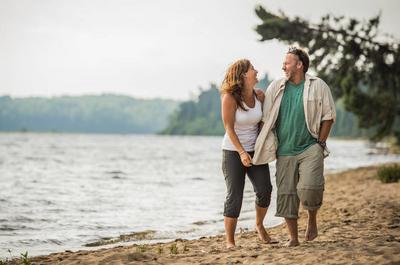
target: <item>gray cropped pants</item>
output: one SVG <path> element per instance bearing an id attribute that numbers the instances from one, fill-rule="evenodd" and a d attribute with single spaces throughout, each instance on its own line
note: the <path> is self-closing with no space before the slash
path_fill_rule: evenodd
<path id="1" fill-rule="evenodd" d="M 272 188 L 270 177 L 269 167 L 268 164 L 258 165 L 253 165 L 249 167 L 245 167 L 242 163 L 239 154 L 235 151 L 223 150 L 222 169 L 224 176 L 227 190 L 226 199 L 224 205 L 224 216 L 236 218 L 239 217 L 242 204 L 245 181 L 245 175 L 247 174 L 253 186 L 256 197 L 255 203 L 260 207 L 266 208 L 270 205 Z M 254 152 L 249 152 L 249 154 L 252 158 Z"/>

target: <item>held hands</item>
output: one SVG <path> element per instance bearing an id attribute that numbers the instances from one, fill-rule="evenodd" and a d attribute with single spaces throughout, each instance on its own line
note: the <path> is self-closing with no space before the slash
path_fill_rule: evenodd
<path id="1" fill-rule="evenodd" d="M 246 167 L 250 167 L 251 165 L 251 161 L 252 161 L 250 156 L 246 151 L 242 151 L 239 153 L 242 164 Z"/>

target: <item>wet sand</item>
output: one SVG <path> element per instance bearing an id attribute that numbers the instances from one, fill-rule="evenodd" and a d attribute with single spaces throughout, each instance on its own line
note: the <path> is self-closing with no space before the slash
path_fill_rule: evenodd
<path id="1" fill-rule="evenodd" d="M 375 179 L 377 166 L 372 166 L 326 176 L 326 184 L 324 196 L 324 204 L 318 214 L 319 236 L 313 242 L 304 242 L 304 236 L 306 221 L 306 212 L 301 208 L 299 223 L 300 246 L 289 248 L 283 246 L 287 239 L 287 230 L 284 224 L 268 230 L 272 238 L 278 240 L 278 244 L 262 244 L 254 231 L 246 232 L 237 231 L 236 242 L 238 246 L 232 250 L 226 250 L 224 242 L 224 236 L 220 235 L 196 240 L 177 240 L 173 242 L 147 245 L 130 245 L 92 251 L 65 252 L 36 257 L 32 258 L 33 264 L 58 264 L 62 265 L 85 264 L 117 265 L 122 264 L 268 264 L 400 264 L 400 183 L 385 184 Z M 15 261 L 6 264 L 22 264 Z"/>

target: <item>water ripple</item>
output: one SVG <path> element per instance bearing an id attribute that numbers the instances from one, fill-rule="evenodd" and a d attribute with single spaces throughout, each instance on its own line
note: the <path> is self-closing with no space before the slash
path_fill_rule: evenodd
<path id="1" fill-rule="evenodd" d="M 220 144 L 223 137 L 174 137 L 166 136 L 47 134 L 11 134 L 0 136 L 1 191 L 0 206 L 0 258 L 7 255 L 6 251 L 9 246 L 24 247 L 29 246 L 30 255 L 45 254 L 57 250 L 78 248 L 89 242 L 94 243 L 101 240 L 141 240 L 136 233 L 147 231 L 153 231 L 147 241 L 182 237 L 187 238 L 220 233 L 223 226 L 223 203 L 226 191 L 224 179 L 221 170 L 221 155 Z M 341 170 L 383 162 L 400 161 L 400 156 L 373 154 L 363 141 L 352 141 L 330 140 L 331 155 L 326 161 L 326 169 L 331 170 Z M 254 192 L 251 184 L 246 177 L 245 193 L 240 222 L 240 227 L 254 227 Z M 269 215 L 266 220 L 266 225 L 276 225 L 282 220 Z M 275 163 L 270 164 L 272 183 L 274 184 Z M 268 211 L 274 213 L 274 199 Z"/>

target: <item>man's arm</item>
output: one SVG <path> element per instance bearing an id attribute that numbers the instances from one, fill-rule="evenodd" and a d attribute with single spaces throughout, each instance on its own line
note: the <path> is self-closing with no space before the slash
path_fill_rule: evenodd
<path id="1" fill-rule="evenodd" d="M 336 110 L 334 101 L 329 86 L 322 80 L 320 80 L 323 91 L 322 96 L 322 116 L 321 121 L 322 119 L 321 126 L 324 121 L 330 121 L 335 122 L 336 118 Z M 328 132 L 329 134 L 329 129 Z"/>
<path id="2" fill-rule="evenodd" d="M 322 142 L 326 142 L 327 139 L 329 135 L 333 122 L 333 120 L 325 120 L 323 121 L 322 121 L 320 130 L 319 132 L 318 141 Z"/>
<path id="3" fill-rule="evenodd" d="M 318 141 L 321 145 L 321 146 L 325 148 L 325 143 L 328 137 L 333 124 L 335 121 L 336 117 L 336 113 L 334 101 L 329 87 L 325 82 L 321 80 L 323 88 L 324 94 L 323 92 L 322 109 L 322 119 L 321 123 L 318 137 Z"/>
<path id="4" fill-rule="evenodd" d="M 255 92 L 257 96 L 257 98 L 261 103 L 263 105 L 265 97 L 265 94 L 263 90 L 259 88 L 255 88 Z"/>
<path id="5" fill-rule="evenodd" d="M 324 94 L 323 92 L 322 109 L 322 118 L 321 125 L 318 138 L 318 141 L 322 142 L 326 141 L 329 135 L 332 125 L 335 121 L 336 117 L 336 113 L 334 101 L 329 87 L 325 82 L 321 80 L 323 88 Z"/>

